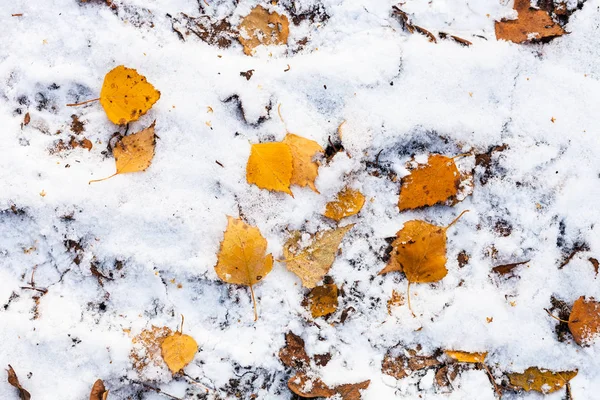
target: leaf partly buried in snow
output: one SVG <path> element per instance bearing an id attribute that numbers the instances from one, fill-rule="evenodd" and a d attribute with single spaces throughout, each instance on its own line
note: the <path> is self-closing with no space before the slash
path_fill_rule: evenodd
<path id="1" fill-rule="evenodd" d="M 422 165 L 411 171 L 410 175 L 402 178 L 399 201 L 398 207 L 401 211 L 423 207 L 443 203 L 454 198 L 458 192 L 461 177 L 459 172 L 453 159 L 448 157 L 437 154 L 429 156 L 427 164 Z"/>
<path id="2" fill-rule="evenodd" d="M 105 387 L 103 381 L 99 378 L 94 384 L 91 391 L 89 398 L 89 400 L 107 400 L 108 396 L 108 391 Z"/>
<path id="3" fill-rule="evenodd" d="M 387 375 L 392 376 L 397 379 L 402 379 L 410 375 L 414 372 L 430 368 L 437 367 L 442 364 L 434 355 L 419 355 L 417 351 L 413 349 L 400 349 L 399 354 L 394 355 L 395 350 L 389 350 L 383 358 L 381 372 Z"/>
<path id="4" fill-rule="evenodd" d="M 147 366 L 156 367 L 162 365 L 161 345 L 165 338 L 172 335 L 172 330 L 168 327 L 159 327 L 152 325 L 150 329 L 142 330 L 139 334 L 132 338 L 132 343 L 133 345 L 130 354 L 130 359 L 132 360 L 133 366 L 140 374 Z"/>
<path id="5" fill-rule="evenodd" d="M 228 216 L 228 224 L 222 241 L 220 247 L 217 264 L 215 267 L 216 272 L 220 279 L 228 283 L 249 286 L 252 294 L 255 312 L 255 321 L 257 317 L 253 286 L 262 279 L 271 271 L 273 263 L 273 258 L 271 254 L 266 255 L 267 241 L 261 234 L 258 228 L 248 225 L 241 220 Z"/>
<path id="6" fill-rule="evenodd" d="M 284 245 L 283 251 L 287 268 L 298 276 L 302 280 L 302 284 L 308 288 L 312 288 L 316 286 L 318 282 L 322 280 L 329 270 L 335 259 L 338 248 L 344 236 L 355 224 L 351 224 L 337 229 L 320 232 L 311 238 L 313 243 L 304 248 L 298 247 L 302 236 L 301 232 L 293 232 L 290 238 Z"/>
<path id="7" fill-rule="evenodd" d="M 30 400 L 31 396 L 29 392 L 22 387 L 16 374 L 16 373 L 11 365 L 9 363 L 7 372 L 8 374 L 8 383 L 12 386 L 18 390 L 20 400 Z"/>
<path id="8" fill-rule="evenodd" d="M 581 346 L 590 345 L 600 334 L 600 303 L 591 298 L 590 300 L 586 300 L 584 295 L 574 302 L 569 318 L 568 325 L 570 331 L 575 341 Z"/>
<path id="9" fill-rule="evenodd" d="M 161 345 L 162 357 L 172 373 L 177 373 L 193 360 L 198 348 L 196 341 L 190 336 L 176 331 L 172 336 L 165 338 Z"/>
<path id="10" fill-rule="evenodd" d="M 293 393 L 305 398 L 330 397 L 336 394 L 336 391 L 328 387 L 320 378 L 308 376 L 306 372 L 302 371 L 298 372 L 288 380 L 288 386 Z"/>
<path id="11" fill-rule="evenodd" d="M 339 222 L 343 218 L 358 214 L 362 208 L 365 202 L 365 197 L 360 191 L 346 187 L 338 193 L 336 198 L 334 201 L 327 203 L 326 207 L 325 216 Z"/>
<path id="12" fill-rule="evenodd" d="M 253 143 L 247 165 L 246 172 L 247 182 L 251 184 L 256 184 L 259 188 L 284 192 L 292 195 L 290 187 L 293 169 L 292 152 L 290 148 L 287 144 L 278 142 L 254 144 Z"/>
<path id="13" fill-rule="evenodd" d="M 240 34 L 238 38 L 244 49 L 245 55 L 253 55 L 254 49 L 260 45 L 283 45 L 287 44 L 289 33 L 289 21 L 287 17 L 276 12 L 269 13 L 266 9 L 259 5 L 253 9 L 248 15 L 244 17 L 239 27 Z"/>
<path id="14" fill-rule="evenodd" d="M 503 20 L 495 23 L 495 32 L 498 40 L 502 39 L 516 43 L 521 43 L 529 41 L 548 39 L 563 35 L 565 32 L 561 26 L 552 20 L 551 16 L 545 11 L 532 8 L 529 0 L 514 0 L 514 8 L 518 14 L 517 20 Z"/>
<path id="15" fill-rule="evenodd" d="M 529 391 L 534 390 L 546 394 L 554 392 L 565 386 L 567 382 L 577 375 L 577 371 L 569 371 L 555 372 L 535 367 L 530 367 L 522 373 L 509 373 L 508 375 L 511 385 L 524 390 Z"/>
<path id="16" fill-rule="evenodd" d="M 461 351 L 457 351 L 445 350 L 445 354 L 449 357 L 459 362 L 464 363 L 483 363 L 488 353 L 486 352 L 473 352 L 475 353 Z"/>
<path id="17" fill-rule="evenodd" d="M 299 336 L 290 331 L 285 335 L 286 345 L 279 351 L 279 357 L 283 364 L 289 367 L 297 369 L 304 368 L 310 364 L 310 359 L 306 353 L 304 340 Z"/>
<path id="18" fill-rule="evenodd" d="M 111 122 L 122 125 L 137 120 L 149 110 L 160 97 L 160 92 L 141 75 L 134 69 L 120 65 L 115 68 L 106 74 L 100 95 L 100 102 Z"/>
<path id="19" fill-rule="evenodd" d="M 331 314 L 336 311 L 338 304 L 338 288 L 336 284 L 323 284 L 325 285 L 313 287 L 308 296 L 308 302 L 312 317 L 315 318 L 326 316 Z"/>
<path id="20" fill-rule="evenodd" d="M 316 142 L 294 134 L 288 133 L 282 142 L 288 145 L 292 154 L 292 160 L 293 170 L 291 180 L 291 184 L 303 187 L 308 186 L 314 191 L 318 193 L 316 188 L 314 182 L 318 175 L 318 170 L 319 164 L 312 160 L 317 153 L 323 153 L 324 149 Z"/>
<path id="21" fill-rule="evenodd" d="M 115 159 L 116 169 L 116 173 L 108 177 L 102 179 L 89 181 L 90 183 L 105 180 L 120 174 L 145 171 L 151 164 L 154 156 L 156 143 L 155 126 L 155 120 L 149 127 L 139 132 L 121 138 L 115 145 L 113 149 L 113 154 Z"/>

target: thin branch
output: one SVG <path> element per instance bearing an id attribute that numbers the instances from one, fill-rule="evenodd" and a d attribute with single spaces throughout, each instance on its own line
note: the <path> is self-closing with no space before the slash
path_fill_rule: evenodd
<path id="1" fill-rule="evenodd" d="M 569 321 L 564 320 L 557 317 L 552 314 L 548 309 L 544 308 L 544 309 L 548 314 L 551 317 L 562 323 L 569 323 Z"/>
<path id="2" fill-rule="evenodd" d="M 407 303 L 409 310 L 410 310 L 413 317 L 416 318 L 416 316 L 411 306 L 410 295 L 410 289 L 411 283 L 412 282 L 408 281 L 407 292 Z"/>
<path id="3" fill-rule="evenodd" d="M 65 105 L 70 107 L 83 105 L 88 103 L 93 102 L 100 100 L 100 98 L 96 98 L 94 99 L 93 99 L 78 103 L 72 103 Z"/>

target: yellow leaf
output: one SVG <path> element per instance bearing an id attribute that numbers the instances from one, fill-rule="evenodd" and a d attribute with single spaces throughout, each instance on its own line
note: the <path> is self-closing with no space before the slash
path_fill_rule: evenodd
<path id="1" fill-rule="evenodd" d="M 105 77 L 100 96 L 100 102 L 106 113 L 109 120 L 116 124 L 125 124 L 132 121 L 136 121 L 149 110 L 160 97 L 160 92 L 141 75 L 135 70 L 121 65 L 110 71 Z"/>
<path id="2" fill-rule="evenodd" d="M 477 352 L 473 353 L 461 351 L 457 351 L 445 350 L 446 355 L 455 360 L 459 362 L 466 363 L 483 363 L 488 353 L 486 352 Z"/>
<path id="3" fill-rule="evenodd" d="M 239 27 L 239 42 L 243 45 L 245 55 L 253 55 L 254 49 L 260 45 L 282 45 L 287 44 L 289 33 L 289 22 L 287 17 L 276 12 L 270 13 L 261 6 L 257 6 L 243 19 Z"/>
<path id="4" fill-rule="evenodd" d="M 399 201 L 399 208 L 401 211 L 423 207 L 445 202 L 457 195 L 460 182 L 460 174 L 452 158 L 447 157 L 437 154 L 430 156 L 426 165 L 420 166 L 411 172 L 412 173 L 402 179 Z"/>
<path id="5" fill-rule="evenodd" d="M 176 331 L 172 336 L 165 338 L 161 345 L 162 355 L 163 358 L 172 373 L 177 373 L 192 361 L 197 351 L 198 346 L 195 340 L 190 336 Z"/>
<path id="6" fill-rule="evenodd" d="M 592 298 L 587 301 L 583 295 L 574 302 L 569 318 L 568 325 L 570 331 L 575 341 L 581 346 L 590 345 L 600 334 L 600 304 Z"/>
<path id="7" fill-rule="evenodd" d="M 220 279 L 228 283 L 249 286 L 251 291 L 254 306 L 255 320 L 257 319 L 256 304 L 254 295 L 253 286 L 262 279 L 271 271 L 273 263 L 273 258 L 271 254 L 266 255 L 267 242 L 261 234 L 258 228 L 250 226 L 245 223 L 241 220 L 228 216 L 228 224 L 219 251 L 217 264 L 215 267 L 216 272 Z"/>
<path id="8" fill-rule="evenodd" d="M 113 154 L 115 158 L 116 168 L 116 173 L 108 177 L 102 179 L 89 181 L 90 183 L 105 180 L 119 174 L 144 171 L 150 166 L 155 152 L 156 137 L 155 134 L 155 121 L 151 126 L 139 132 L 124 137 L 116 143 L 113 149 Z"/>
<path id="9" fill-rule="evenodd" d="M 521 43 L 531 41 L 538 41 L 542 39 L 548 39 L 563 35 L 565 31 L 560 25 L 554 22 L 548 12 L 541 10 L 532 8 L 530 0 L 515 0 L 514 7 L 518 14 L 517 20 L 503 20 L 495 23 L 495 31 L 497 39 L 501 39 L 517 43 Z"/>
<path id="10" fill-rule="evenodd" d="M 324 153 L 324 149 L 316 142 L 294 134 L 288 133 L 282 142 L 288 145 L 292 154 L 292 159 L 293 171 L 291 179 L 291 184 L 303 187 L 308 186 L 314 191 L 318 193 L 316 188 L 314 182 L 318 175 L 318 170 L 319 164 L 312 160 L 318 152 Z"/>
<path id="11" fill-rule="evenodd" d="M 323 284 L 325 285 L 313 287 L 308 296 L 309 307 L 313 318 L 316 318 L 329 315 L 336 311 L 338 304 L 338 287 L 334 284 Z"/>
<path id="12" fill-rule="evenodd" d="M 103 381 L 99 378 L 94 384 L 91 391 L 89 398 L 89 400 L 106 400 L 108 396 L 108 392 L 105 388 Z"/>
<path id="13" fill-rule="evenodd" d="M 554 372 L 547 370 L 543 370 L 536 367 L 530 367 L 522 373 L 509 373 L 508 375 L 511 385 L 529 391 L 534 390 L 545 394 L 552 393 L 562 388 L 566 383 L 577 375 L 578 371 L 570 371 Z"/>
<path id="14" fill-rule="evenodd" d="M 256 184 L 259 188 L 284 192 L 292 195 L 290 188 L 293 168 L 291 148 L 286 144 L 277 142 L 252 144 L 246 171 L 247 182 L 251 184 Z"/>
<path id="15" fill-rule="evenodd" d="M 302 284 L 308 288 L 312 288 L 316 286 L 318 282 L 322 280 L 329 270 L 335 259 L 338 248 L 344 236 L 355 224 L 351 224 L 337 229 L 321 232 L 312 237 L 312 243 L 306 247 L 301 249 L 299 243 L 302 235 L 300 231 L 293 232 L 290 238 L 284 245 L 283 251 L 287 268 L 298 276 L 302 280 Z"/>
<path id="16" fill-rule="evenodd" d="M 325 216 L 339 222 L 342 218 L 358 214 L 362 208 L 365 202 L 365 197 L 360 191 L 346 187 L 342 191 L 337 194 L 336 200 L 329 202 L 326 206 Z"/>

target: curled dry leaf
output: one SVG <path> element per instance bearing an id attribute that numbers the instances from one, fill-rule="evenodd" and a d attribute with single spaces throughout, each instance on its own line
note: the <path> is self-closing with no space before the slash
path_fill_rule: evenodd
<path id="1" fill-rule="evenodd" d="M 503 20 L 495 23 L 495 32 L 498 40 L 502 39 L 516 43 L 520 43 L 537 40 L 549 39 L 563 35 L 565 32 L 561 26 L 553 21 L 550 15 L 545 11 L 532 8 L 529 0 L 514 0 L 514 8 L 518 14 L 517 20 Z"/>
<path id="2" fill-rule="evenodd" d="M 403 294 L 393 289 L 392 294 L 390 298 L 387 302 L 387 310 L 389 315 L 392 315 L 392 308 L 397 307 L 404 305 L 405 300 Z"/>
<path id="3" fill-rule="evenodd" d="M 183 369 L 188 364 L 192 361 L 198 349 L 198 346 L 195 340 L 190 336 L 177 331 L 172 335 L 164 339 L 161 345 L 161 353 L 164 360 L 172 373 L 176 373 Z"/>
<path id="4" fill-rule="evenodd" d="M 320 232 L 311 238 L 313 243 L 304 248 L 300 248 L 299 243 L 302 237 L 302 233 L 298 231 L 293 232 L 290 238 L 284 245 L 283 251 L 287 268 L 298 276 L 302 280 L 302 284 L 308 288 L 314 288 L 323 278 L 326 275 L 334 261 L 339 245 L 346 234 L 355 224 L 351 224 L 337 229 Z"/>
<path id="5" fill-rule="evenodd" d="M 286 143 L 272 142 L 270 143 L 253 144 L 251 150 L 247 165 L 246 172 L 247 183 L 255 184 L 260 188 L 275 191 L 280 191 L 292 195 L 290 188 L 293 170 L 292 151 Z"/>
<path id="6" fill-rule="evenodd" d="M 304 371 L 298 372 L 288 380 L 288 387 L 296 394 L 305 398 L 330 397 L 336 394 L 336 391 L 330 388 L 317 377 L 310 376 Z"/>
<path id="7" fill-rule="evenodd" d="M 273 258 L 271 254 L 266 255 L 267 242 L 261 234 L 258 228 L 248 225 L 241 220 L 228 216 L 228 224 L 219 251 L 217 264 L 215 267 L 216 272 L 220 279 L 228 283 L 249 286 L 251 291 L 254 307 L 255 320 L 257 320 L 256 302 L 253 289 L 253 285 L 260 281 L 271 271 L 273 263 Z"/>
<path id="8" fill-rule="evenodd" d="M 105 387 L 103 381 L 99 378 L 94 384 L 91 391 L 90 395 L 89 400 L 107 400 L 108 396 L 108 391 Z"/>
<path id="9" fill-rule="evenodd" d="M 405 351 L 402 349 L 400 354 L 394 355 L 391 350 L 385 355 L 382 364 L 382 373 L 392 376 L 397 379 L 402 379 L 408 376 L 413 372 L 425 369 L 439 366 L 442 363 L 433 355 L 430 356 L 418 355 L 416 350 L 410 349 Z"/>
<path id="10" fill-rule="evenodd" d="M 155 151 L 156 140 L 155 129 L 155 120 L 149 127 L 141 131 L 124 137 L 118 141 L 113 149 L 113 153 L 115 158 L 116 172 L 112 175 L 105 178 L 90 181 L 90 183 L 102 181 L 113 177 L 120 174 L 145 171 L 151 164 Z"/>
<path id="11" fill-rule="evenodd" d="M 288 332 L 285 337 L 286 345 L 279 351 L 279 357 L 283 364 L 292 368 L 299 369 L 307 367 L 310 363 L 310 359 L 306 352 L 304 340 L 300 336 L 296 335 L 292 332 Z"/>
<path id="12" fill-rule="evenodd" d="M 311 313 L 313 318 L 323 317 L 331 314 L 337 310 L 338 302 L 338 288 L 336 284 L 323 284 L 325 285 L 313 287 L 308 296 L 308 301 Z"/>
<path id="13" fill-rule="evenodd" d="M 288 145 L 291 151 L 292 157 L 292 169 L 291 184 L 303 187 L 308 186 L 314 191 L 318 193 L 316 188 L 314 182 L 318 175 L 318 170 L 319 164 L 312 159 L 319 153 L 323 153 L 324 149 L 316 142 L 294 134 L 288 133 L 282 142 Z"/>
<path id="14" fill-rule="evenodd" d="M 353 384 L 346 384 L 340 385 L 335 388 L 336 393 L 340 395 L 343 400 L 361 400 L 361 390 L 367 389 L 370 384 L 370 380 L 365 381 Z"/>
<path id="15" fill-rule="evenodd" d="M 510 383 L 514 387 L 528 391 L 534 390 L 546 394 L 555 392 L 563 387 L 573 378 L 577 375 L 578 371 L 569 371 L 555 372 L 535 367 L 530 367 L 522 373 L 509 373 L 508 375 Z"/>
<path id="16" fill-rule="evenodd" d="M 18 390 L 20 400 L 30 400 L 31 396 L 29 392 L 25 389 L 24 389 L 20 383 L 15 371 L 14 370 L 13 368 L 9 363 L 7 372 L 8 374 L 8 383 L 12 386 Z"/>
<path id="17" fill-rule="evenodd" d="M 141 75 L 136 70 L 120 65 L 115 68 L 106 74 L 100 95 L 100 102 L 111 122 L 122 125 L 137 120 L 149 110 L 160 97 L 160 92 Z"/>
<path id="18" fill-rule="evenodd" d="M 600 334 L 600 303 L 596 301 L 592 298 L 587 301 L 583 295 L 574 302 L 569 318 L 568 327 L 575 341 L 581 346 L 590 345 Z"/>
<path id="19" fill-rule="evenodd" d="M 455 365 L 445 365 L 439 369 L 438 369 L 435 375 L 435 381 L 438 387 L 443 388 L 448 388 L 451 384 L 457 377 L 459 372 L 459 368 Z"/>
<path id="20" fill-rule="evenodd" d="M 429 157 L 427 164 L 421 165 L 412 171 L 410 175 L 402 178 L 399 201 L 398 206 L 401 211 L 439 204 L 455 198 L 459 188 L 461 176 L 453 159 L 448 157 L 437 154 L 434 154 Z"/>
<path id="21" fill-rule="evenodd" d="M 244 18 L 239 26 L 240 33 L 238 38 L 244 49 L 245 55 L 253 55 L 254 49 L 260 45 L 283 45 L 287 44 L 289 33 L 289 22 L 287 16 L 279 14 L 275 12 L 270 13 L 260 5 L 256 7 Z"/>
<path id="22" fill-rule="evenodd" d="M 342 191 L 338 193 L 336 198 L 334 201 L 327 203 L 326 207 L 325 216 L 339 222 L 342 218 L 358 214 L 362 208 L 365 202 L 365 197 L 360 191 L 346 187 Z"/>
<path id="23" fill-rule="evenodd" d="M 493 268 L 492 269 L 493 272 L 496 273 L 500 275 L 508 275 L 513 273 L 515 268 L 516 268 L 521 265 L 526 264 L 531 260 L 527 260 L 525 261 L 500 265 Z"/>
<path id="24" fill-rule="evenodd" d="M 486 352 L 473 352 L 475 353 L 460 351 L 444 350 L 445 354 L 449 357 L 459 362 L 464 363 L 483 363 L 488 353 Z"/>

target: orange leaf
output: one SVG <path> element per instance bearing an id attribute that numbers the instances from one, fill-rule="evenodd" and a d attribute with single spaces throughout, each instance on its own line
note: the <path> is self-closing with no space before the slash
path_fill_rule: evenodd
<path id="1" fill-rule="evenodd" d="M 245 55 L 253 55 L 254 49 L 260 45 L 282 45 L 287 44 L 289 33 L 289 22 L 287 17 L 276 12 L 270 13 L 264 8 L 259 5 L 252 10 L 242 21 L 239 27 L 240 34 L 238 38 L 243 47 Z"/>
<path id="2" fill-rule="evenodd" d="M 334 284 L 324 284 L 324 285 L 315 287 L 309 292 L 308 300 L 311 313 L 313 318 L 316 318 L 326 316 L 336 311 L 338 304 L 338 287 Z"/>
<path id="3" fill-rule="evenodd" d="M 516 43 L 521 43 L 529 41 L 537 41 L 543 39 L 550 39 L 555 37 L 562 36 L 565 32 L 561 26 L 554 22 L 549 14 L 546 11 L 533 9 L 529 0 L 515 0 L 514 7 L 518 14 L 517 20 L 504 20 L 495 23 L 495 28 L 496 36 L 498 40 L 502 39 Z"/>
<path id="4" fill-rule="evenodd" d="M 303 187 L 308 186 L 314 191 L 318 193 L 316 188 L 314 182 L 318 175 L 318 171 L 319 163 L 312 161 L 316 154 L 324 152 L 323 148 L 316 142 L 294 134 L 288 133 L 282 142 L 288 145 L 292 154 L 292 171 L 291 184 Z"/>
<path id="5" fill-rule="evenodd" d="M 329 202 L 326 206 L 325 216 L 339 222 L 342 218 L 358 214 L 362 208 L 365 202 L 365 196 L 359 191 L 347 187 L 337 194 L 336 200 Z"/>
<path id="6" fill-rule="evenodd" d="M 192 361 L 197 352 L 198 346 L 195 340 L 190 336 L 176 331 L 172 336 L 165 338 L 161 345 L 161 353 L 164 360 L 172 373 L 176 373 L 183 369 L 188 364 Z"/>
<path id="7" fill-rule="evenodd" d="M 568 326 L 575 341 L 580 345 L 590 345 L 597 337 L 600 333 L 600 303 L 596 301 L 592 298 L 586 301 L 585 297 L 583 296 L 574 302 L 569 318 Z"/>
<path id="8" fill-rule="evenodd" d="M 459 362 L 466 363 L 483 363 L 488 353 L 486 352 L 477 352 L 473 353 L 461 351 L 457 351 L 445 350 L 445 354 L 451 358 Z"/>
<path id="9" fill-rule="evenodd" d="M 552 393 L 562 388 L 570 380 L 577 375 L 578 371 L 570 371 L 554 372 L 547 370 L 543 370 L 536 367 L 530 367 L 522 373 L 511 373 L 507 374 L 512 385 L 523 390 L 528 391 L 534 390 L 546 394 Z"/>
<path id="10" fill-rule="evenodd" d="M 247 182 L 251 184 L 255 184 L 260 188 L 275 191 L 280 191 L 292 195 L 290 188 L 293 170 L 292 153 L 290 148 L 286 143 L 273 142 L 268 143 L 252 144 L 251 151 L 247 164 L 246 173 Z"/>

